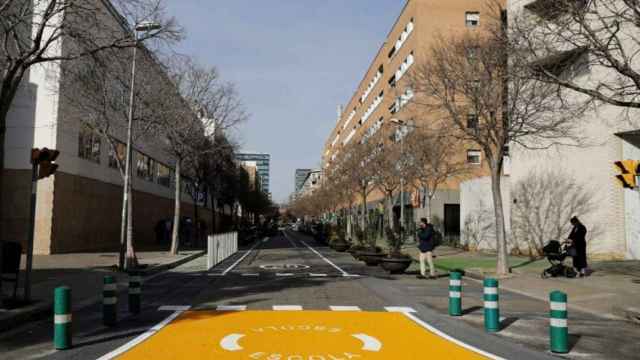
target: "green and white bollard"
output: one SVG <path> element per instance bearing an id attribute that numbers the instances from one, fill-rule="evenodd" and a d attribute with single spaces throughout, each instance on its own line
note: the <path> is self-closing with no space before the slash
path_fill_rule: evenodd
<path id="1" fill-rule="evenodd" d="M 496 332 L 500 330 L 499 318 L 500 318 L 498 302 L 499 298 L 498 291 L 498 282 L 496 279 L 486 278 L 483 283 L 484 283 L 484 320 L 485 330 L 489 332 Z"/>
<path id="2" fill-rule="evenodd" d="M 104 276 L 103 299 L 103 324 L 107 326 L 112 326 L 116 325 L 117 319 L 117 285 L 114 276 Z"/>
<path id="3" fill-rule="evenodd" d="M 71 288 L 65 286 L 55 288 L 54 293 L 54 348 L 58 350 L 63 350 L 71 348 L 72 344 L 72 325 L 71 302 Z"/>
<path id="4" fill-rule="evenodd" d="M 139 314 L 141 310 L 141 284 L 142 282 L 141 277 L 138 272 L 130 272 L 129 275 L 128 301 L 129 307 L 129 312 L 133 314 Z"/>
<path id="5" fill-rule="evenodd" d="M 550 293 L 550 348 L 553 353 L 559 353 L 564 354 L 569 352 L 568 341 L 568 327 L 567 320 L 568 316 L 567 307 L 567 294 L 560 291 L 554 291 Z"/>
<path id="6" fill-rule="evenodd" d="M 462 314 L 461 293 L 462 295 L 462 274 L 459 272 L 450 272 L 449 293 L 449 316 L 461 316 Z"/>

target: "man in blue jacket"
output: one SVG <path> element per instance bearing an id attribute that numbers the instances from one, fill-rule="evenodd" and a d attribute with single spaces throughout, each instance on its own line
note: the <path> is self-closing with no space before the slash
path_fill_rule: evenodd
<path id="1" fill-rule="evenodd" d="M 420 252 L 419 258 L 420 262 L 420 274 L 416 277 L 423 279 L 427 279 L 426 272 L 425 259 L 429 266 L 429 279 L 435 279 L 436 277 L 435 269 L 433 261 L 433 256 L 432 252 L 435 247 L 434 237 L 435 233 L 433 227 L 426 218 L 420 218 L 420 227 L 417 232 L 418 244 L 418 248 Z"/>

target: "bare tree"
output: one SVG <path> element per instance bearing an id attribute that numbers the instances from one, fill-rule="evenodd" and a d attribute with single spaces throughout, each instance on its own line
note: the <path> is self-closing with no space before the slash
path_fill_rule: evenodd
<path id="1" fill-rule="evenodd" d="M 427 127 L 419 127 L 408 134 L 405 140 L 405 151 L 410 158 L 411 164 L 409 169 L 416 184 L 424 191 L 426 204 L 424 204 L 427 211 L 426 215 L 428 219 L 432 219 L 432 211 L 431 207 L 432 201 L 439 189 L 447 182 L 455 178 L 459 178 L 466 173 L 469 169 L 466 159 L 462 157 L 455 147 L 451 146 L 451 140 L 449 129 L 442 127 L 434 129 L 430 129 Z"/>
<path id="2" fill-rule="evenodd" d="M 379 143 L 370 142 L 352 142 L 344 147 L 342 156 L 344 157 L 342 164 L 343 171 L 347 172 L 347 185 L 357 189 L 357 193 L 360 197 L 361 205 L 360 233 L 358 239 L 363 244 L 367 243 L 367 220 L 368 216 L 367 205 L 367 201 L 368 197 L 374 189 L 373 182 L 375 174 L 375 170 L 370 161 L 376 156 L 376 154 L 380 149 Z"/>
<path id="3" fill-rule="evenodd" d="M 474 144 L 482 150 L 490 172 L 496 231 L 497 259 L 497 273 L 501 275 L 508 272 L 507 248 L 502 194 L 500 188 L 504 160 L 503 153 L 506 146 L 516 144 L 530 148 L 542 148 L 561 143 L 573 138 L 573 120 L 578 109 L 569 109 L 569 104 L 564 103 L 556 87 L 534 80 L 529 75 L 530 65 L 518 58 L 508 59 L 510 52 L 516 48 L 508 35 L 504 21 L 505 9 L 495 7 L 494 12 L 479 30 L 466 32 L 446 38 L 442 36 L 431 47 L 423 63 L 414 65 L 410 75 L 412 86 L 417 95 L 413 103 L 428 111 L 444 125 L 451 129 L 451 135 L 459 140 L 460 145 Z"/>
<path id="4" fill-rule="evenodd" d="M 124 181 L 126 148 L 124 141 L 118 140 L 125 138 L 129 112 L 129 97 L 130 91 L 128 87 L 130 80 L 128 51 L 121 49 L 108 49 L 101 52 L 65 63 L 61 79 L 63 83 L 60 94 L 62 105 L 68 107 L 70 115 L 63 125 L 74 129 L 78 128 L 98 136 L 102 142 L 106 143 L 110 152 L 110 166 L 117 167 Z M 161 92 L 162 71 L 149 52 L 139 52 L 140 58 L 151 68 L 156 70 L 147 72 L 144 77 L 140 77 L 134 93 L 136 105 L 132 122 L 133 130 L 132 145 L 139 145 L 155 133 L 153 100 L 157 92 Z M 121 247 L 120 267 L 126 269 L 136 266 L 137 262 L 134 246 L 133 233 L 133 201 L 129 201 L 126 216 L 123 220 L 126 228 L 126 235 Z M 128 198 L 133 199 L 133 181 L 130 181 Z"/>
<path id="5" fill-rule="evenodd" d="M 530 256 L 541 255 L 543 246 L 550 240 L 560 240 L 566 238 L 571 228 L 569 220 L 573 216 L 584 216 L 595 210 L 597 206 L 594 199 L 593 191 L 573 181 L 571 177 L 557 172 L 541 172 L 531 171 L 528 175 L 515 185 L 512 195 L 515 201 L 512 207 L 512 227 L 514 240 L 525 243 L 513 245 L 521 250 L 526 246 Z M 589 237 L 597 236 L 599 229 L 593 228 L 589 230 Z"/>
<path id="6" fill-rule="evenodd" d="M 395 221 L 393 211 L 394 194 L 400 186 L 402 173 L 399 165 L 402 160 L 402 155 L 399 147 L 397 143 L 389 141 L 388 136 L 390 132 L 387 127 L 384 127 L 374 135 L 366 140 L 376 143 L 382 146 L 371 159 L 369 164 L 373 171 L 373 182 L 375 187 L 384 194 L 386 203 L 386 209 L 388 225 L 392 232 L 395 228 Z"/>
<path id="7" fill-rule="evenodd" d="M 530 62 L 532 73 L 539 80 L 568 89 L 583 95 L 582 99 L 587 101 L 608 104 L 627 109 L 640 108 L 640 54 L 637 50 L 640 45 L 640 2 L 633 0 L 536 0 L 521 8 L 522 3 L 514 5 L 514 10 L 510 15 L 510 32 L 515 46 L 513 55 L 522 56 Z"/>
<path id="8" fill-rule="evenodd" d="M 357 189 L 351 181 L 350 173 L 347 169 L 349 156 L 346 154 L 339 154 L 334 160 L 329 167 L 325 169 L 326 186 L 335 194 L 337 202 L 337 207 L 345 207 L 346 212 L 345 231 L 347 237 L 350 241 L 352 234 L 352 226 L 353 208 L 356 196 Z"/>
<path id="9" fill-rule="evenodd" d="M 215 67 L 203 66 L 184 56 L 176 56 L 168 60 L 171 81 L 174 86 L 165 87 L 166 93 L 156 93 L 157 126 L 166 139 L 165 151 L 176 159 L 176 188 L 174 202 L 174 224 L 170 252 L 177 255 L 181 214 L 182 174 L 184 169 L 193 179 L 193 185 L 197 187 L 192 195 L 197 196 L 210 171 L 214 168 L 210 161 L 204 161 L 208 157 L 215 157 L 216 153 L 227 146 L 227 141 L 216 143 L 216 134 L 223 136 L 225 130 L 235 127 L 248 118 L 233 85 L 229 83 L 222 82 Z M 197 200 L 194 209 L 197 213 Z"/>

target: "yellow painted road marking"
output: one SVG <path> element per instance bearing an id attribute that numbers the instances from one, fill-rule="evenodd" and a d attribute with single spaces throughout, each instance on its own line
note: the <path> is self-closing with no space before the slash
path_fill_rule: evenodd
<path id="1" fill-rule="evenodd" d="M 485 357 L 422 328 L 402 313 L 376 312 L 353 312 L 315 311 L 285 312 L 262 311 L 226 312 L 212 311 L 186 311 L 152 337 L 122 355 L 119 359 L 217 359 L 274 360 L 339 360 L 362 359 L 394 359 L 403 360 L 431 358 L 436 359 L 485 359 Z"/>

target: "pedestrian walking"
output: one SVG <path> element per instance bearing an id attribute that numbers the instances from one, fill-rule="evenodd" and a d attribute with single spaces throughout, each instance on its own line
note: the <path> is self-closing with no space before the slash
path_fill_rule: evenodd
<path id="1" fill-rule="evenodd" d="M 587 229 L 575 215 L 570 221 L 573 227 L 568 238 L 570 245 L 569 253 L 573 260 L 573 266 L 580 277 L 587 275 L 587 268 L 586 239 Z"/>
<path id="2" fill-rule="evenodd" d="M 434 238 L 435 232 L 433 227 L 426 218 L 420 218 L 420 227 L 417 232 L 418 244 L 418 248 L 420 252 L 419 258 L 420 262 L 420 274 L 416 277 L 423 279 L 427 278 L 426 273 L 426 267 L 425 260 L 428 264 L 429 268 L 429 278 L 433 280 L 436 276 L 433 260 L 433 251 L 435 247 L 435 240 Z"/>

